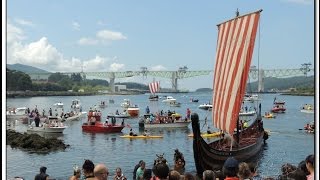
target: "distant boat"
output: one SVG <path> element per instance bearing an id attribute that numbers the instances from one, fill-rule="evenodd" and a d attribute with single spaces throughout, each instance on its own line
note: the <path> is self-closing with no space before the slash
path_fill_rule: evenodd
<path id="1" fill-rule="evenodd" d="M 212 109 L 212 104 L 209 104 L 205 103 L 207 104 L 202 104 L 197 107 L 200 109 L 207 110 L 211 111 Z"/>
<path id="2" fill-rule="evenodd" d="M 172 101 L 169 103 L 170 106 L 175 107 L 181 107 L 181 103 L 180 102 Z"/>
<path id="3" fill-rule="evenodd" d="M 160 82 L 158 81 L 150 83 L 149 84 L 149 88 L 151 95 L 150 93 L 149 100 L 152 101 L 158 101 L 159 97 L 159 96 L 154 93 L 161 91 L 160 90 Z"/>
<path id="4" fill-rule="evenodd" d="M 191 97 L 190 102 L 198 102 L 200 100 L 192 98 Z"/>
<path id="5" fill-rule="evenodd" d="M 74 109 L 80 109 L 81 107 L 81 103 L 79 99 L 76 99 L 72 100 L 71 108 Z"/>
<path id="6" fill-rule="evenodd" d="M 55 103 L 54 106 L 56 106 L 58 108 L 63 108 L 63 106 L 64 104 L 60 102 L 59 103 Z"/>
<path id="7" fill-rule="evenodd" d="M 301 109 L 300 111 L 304 113 L 314 113 L 314 109 L 312 105 L 310 104 L 305 104 Z"/>
<path id="8" fill-rule="evenodd" d="M 252 102 L 260 100 L 259 99 L 259 98 L 258 94 L 245 94 L 244 99 L 244 101 Z"/>
<path id="9" fill-rule="evenodd" d="M 53 133 L 63 133 L 63 131 L 68 127 L 61 122 L 61 118 L 55 117 L 48 117 L 48 119 L 44 121 L 46 122 L 40 123 L 38 127 L 37 128 L 34 122 L 33 122 L 28 126 L 27 131 L 36 132 Z"/>
<path id="10" fill-rule="evenodd" d="M 23 118 L 27 118 L 28 116 L 27 111 L 27 107 L 19 107 L 17 108 L 12 108 L 8 110 L 7 110 L 6 114 L 6 118 L 8 119 L 17 120 Z"/>
<path id="11" fill-rule="evenodd" d="M 162 102 L 170 103 L 171 102 L 176 101 L 176 99 L 171 96 L 167 96 Z"/>
<path id="12" fill-rule="evenodd" d="M 125 127 L 124 124 L 116 124 L 116 118 L 114 117 L 109 117 L 110 120 L 111 118 L 111 122 L 101 122 L 101 115 L 103 115 L 99 112 L 100 113 L 94 112 L 90 112 L 89 110 L 88 118 L 87 122 L 83 123 L 82 126 L 82 130 L 86 132 L 99 133 L 117 133 L 121 132 L 124 127 Z"/>

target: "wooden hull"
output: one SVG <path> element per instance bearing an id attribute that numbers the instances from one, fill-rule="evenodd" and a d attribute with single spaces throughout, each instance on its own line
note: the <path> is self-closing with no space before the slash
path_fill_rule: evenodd
<path id="1" fill-rule="evenodd" d="M 158 101 L 159 97 L 158 95 L 150 95 L 149 98 L 150 101 Z"/>
<path id="2" fill-rule="evenodd" d="M 95 125 L 91 125 L 87 123 L 83 123 L 82 128 L 82 130 L 87 132 L 102 133 L 120 133 L 125 126 L 117 125 L 112 126 L 111 124 L 107 125 L 105 125 L 102 123 L 96 122 L 96 124 Z"/>
<path id="3" fill-rule="evenodd" d="M 242 161 L 247 162 L 251 162 L 259 153 L 264 143 L 264 134 L 263 127 L 258 131 L 252 128 L 258 128 L 257 120 L 251 126 L 241 132 L 240 136 L 240 137 L 239 147 L 233 147 L 231 151 L 229 147 L 222 145 L 223 139 L 219 138 L 219 139 L 209 144 L 201 137 L 199 121 L 199 118 L 197 114 L 192 114 L 191 118 L 192 120 L 192 127 L 194 136 L 193 145 L 195 165 L 197 170 L 197 174 L 202 174 L 204 170 L 208 169 L 221 170 L 223 164 L 227 158 L 232 157 L 236 158 L 240 162 Z M 244 134 L 251 135 L 246 138 L 245 139 L 241 134 Z M 252 134 L 248 131 L 254 132 L 256 133 Z"/>

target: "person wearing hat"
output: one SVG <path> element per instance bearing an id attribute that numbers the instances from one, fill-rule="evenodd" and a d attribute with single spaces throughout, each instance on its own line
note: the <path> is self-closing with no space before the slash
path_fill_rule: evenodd
<path id="1" fill-rule="evenodd" d="M 40 168 L 40 173 L 35 176 L 35 180 L 48 180 L 49 179 L 49 175 L 47 173 L 46 175 L 46 170 L 47 168 L 43 166 L 41 167 Z"/>
<path id="2" fill-rule="evenodd" d="M 223 166 L 223 173 L 225 177 L 225 180 L 239 180 L 238 176 L 237 178 L 238 168 L 239 170 L 238 166 L 239 164 L 238 160 L 237 160 L 233 157 L 229 157 L 225 162 Z"/>

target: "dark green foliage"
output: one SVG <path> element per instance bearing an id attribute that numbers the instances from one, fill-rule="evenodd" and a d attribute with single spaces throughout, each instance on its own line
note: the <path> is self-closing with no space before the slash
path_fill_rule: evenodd
<path id="1" fill-rule="evenodd" d="M 105 86 L 109 86 L 109 82 L 105 80 L 97 79 L 93 79 L 91 80 L 86 80 L 86 84 L 88 85 L 95 86 L 100 85 Z"/>
<path id="2" fill-rule="evenodd" d="M 71 76 L 71 80 L 74 82 L 81 82 L 82 81 L 82 77 L 81 77 L 80 73 L 75 74 L 77 73 L 72 73 Z"/>
<path id="3" fill-rule="evenodd" d="M 56 83 L 61 80 L 65 78 L 69 78 L 70 79 L 67 75 L 64 75 L 58 72 L 59 73 L 54 73 L 49 76 L 48 78 L 48 82 L 51 82 Z"/>
<path id="4" fill-rule="evenodd" d="M 6 69 L 7 81 L 7 90 L 13 90 L 17 91 L 24 90 L 22 91 L 27 90 L 32 88 L 32 82 L 30 76 L 22 72 L 13 70 Z"/>

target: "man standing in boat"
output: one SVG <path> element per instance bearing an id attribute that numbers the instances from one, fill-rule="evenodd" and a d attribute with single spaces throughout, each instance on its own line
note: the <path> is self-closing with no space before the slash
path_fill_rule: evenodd
<path id="1" fill-rule="evenodd" d="M 187 119 L 190 120 L 191 115 L 191 111 L 188 107 L 187 109 Z"/>

